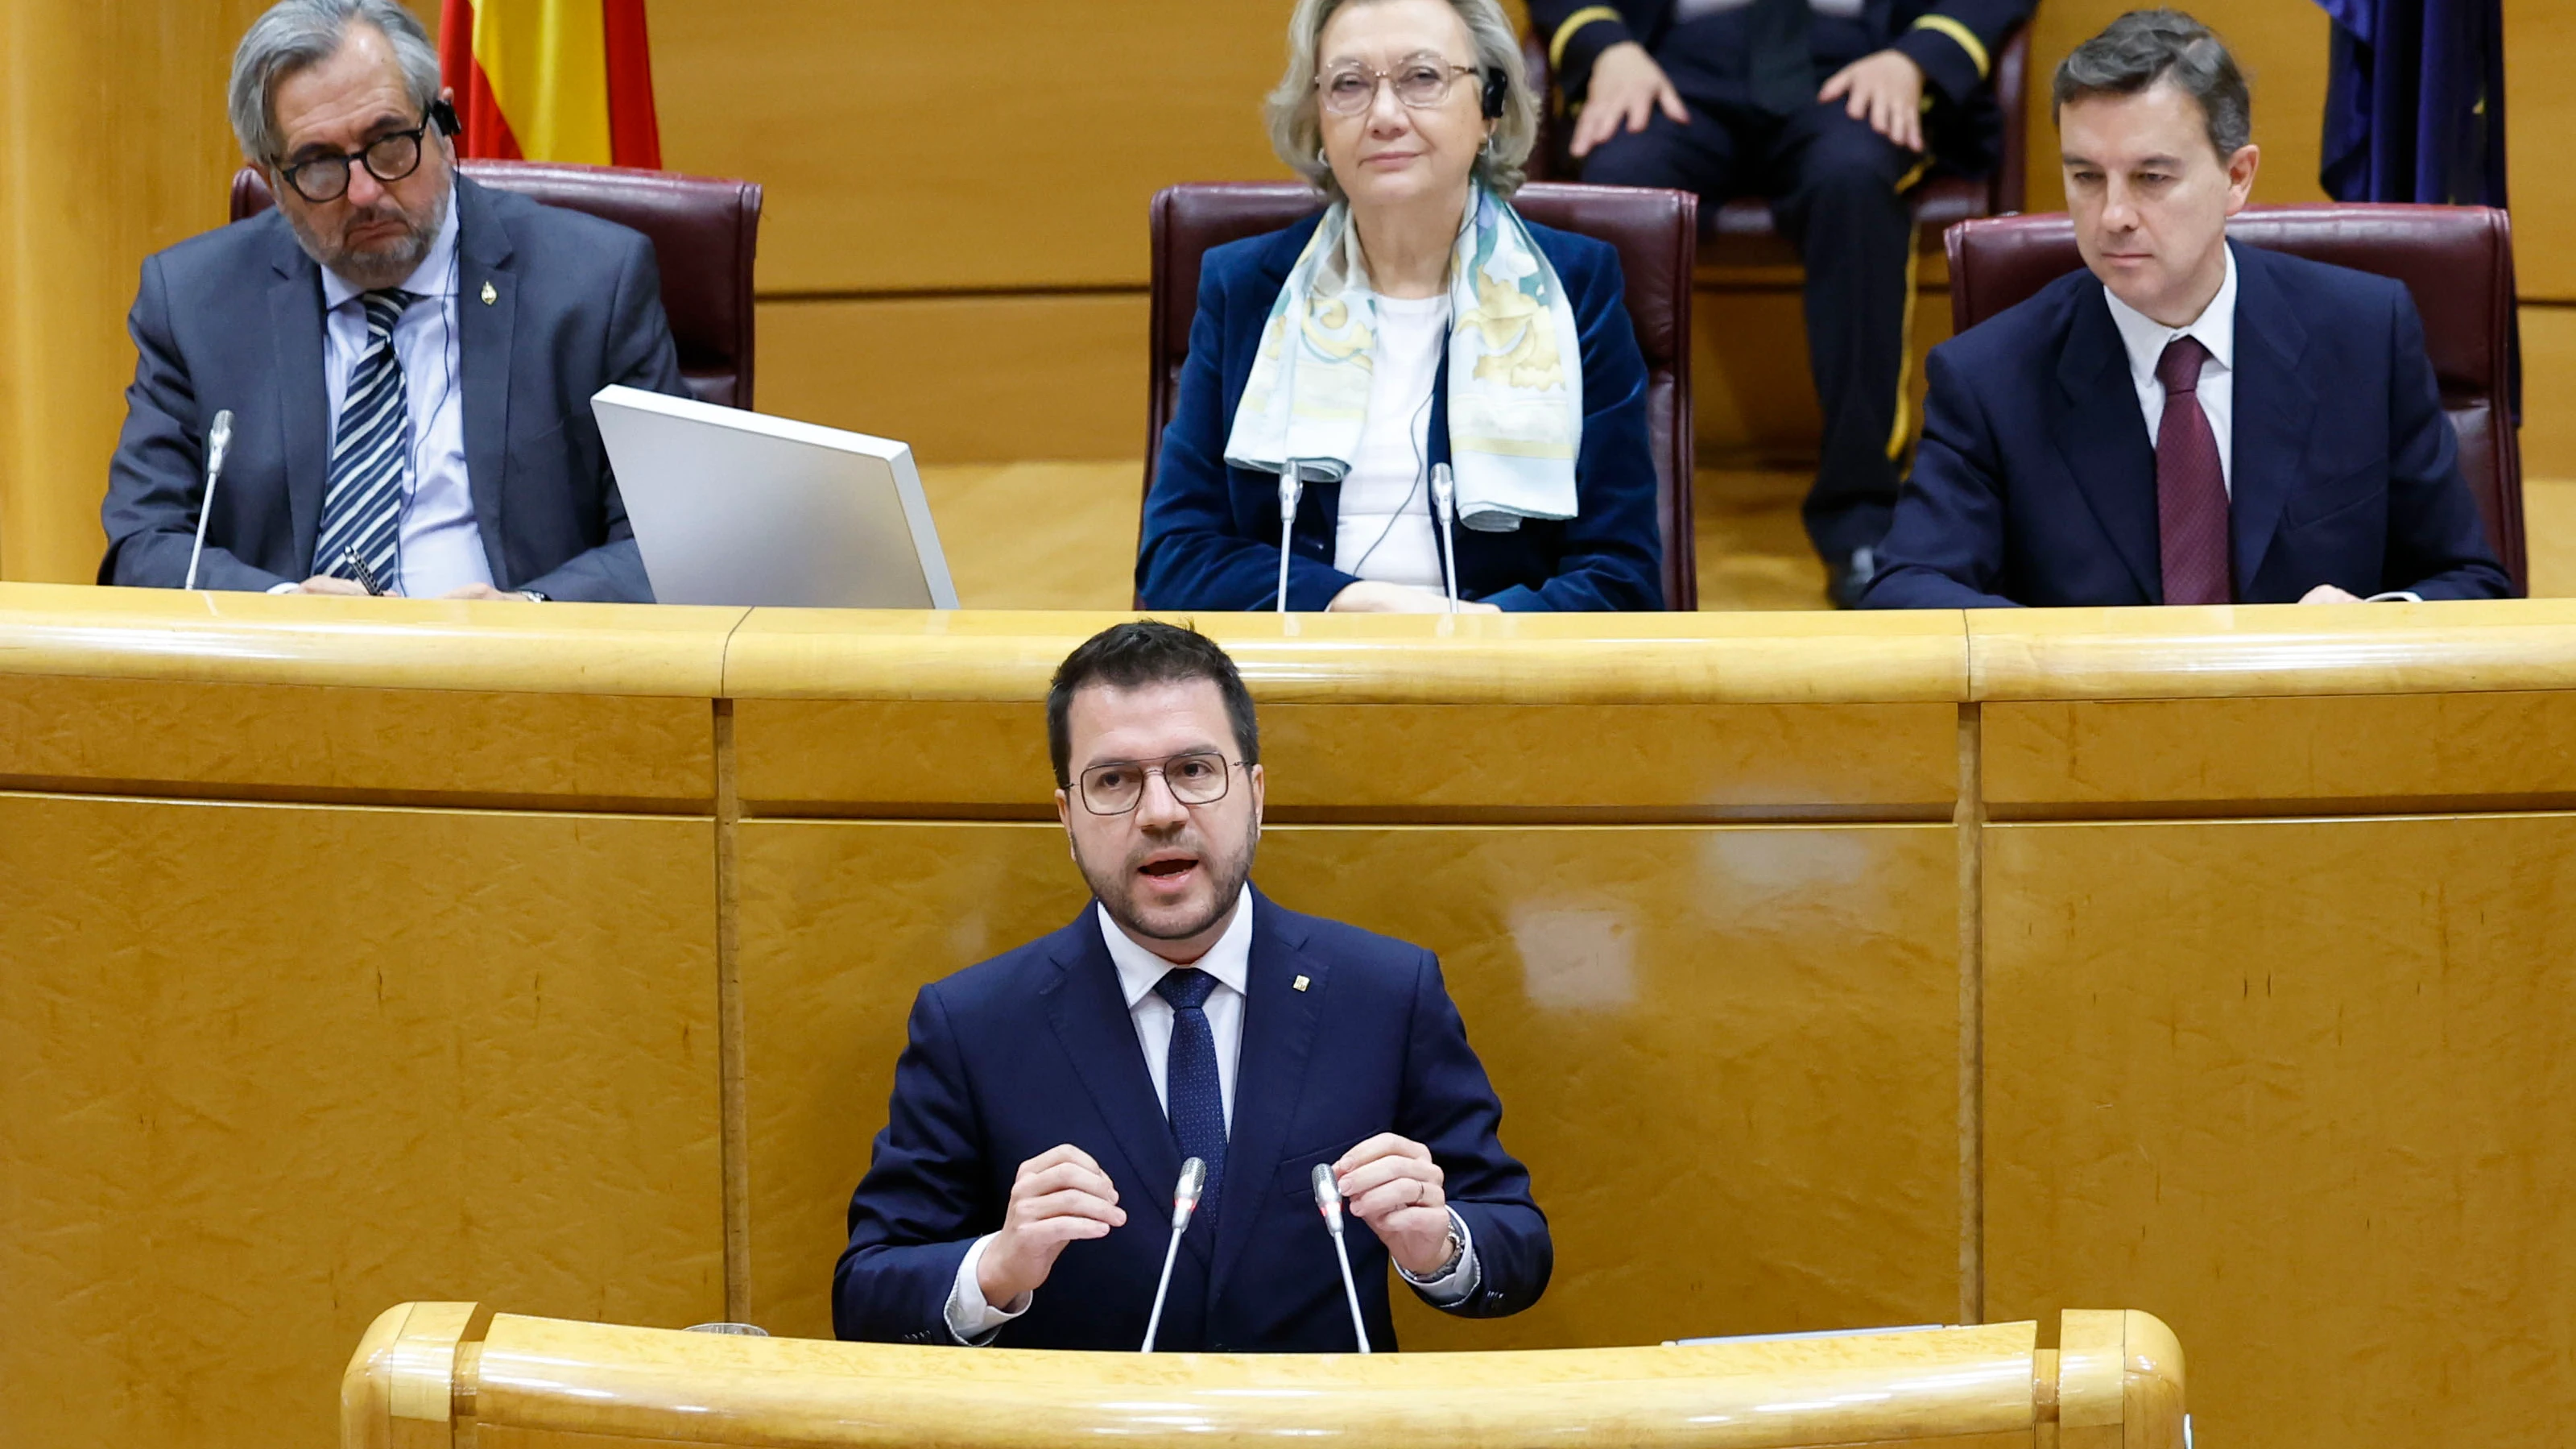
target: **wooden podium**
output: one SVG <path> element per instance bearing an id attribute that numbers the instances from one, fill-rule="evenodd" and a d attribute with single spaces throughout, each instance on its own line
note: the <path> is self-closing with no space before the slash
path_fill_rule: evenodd
<path id="1" fill-rule="evenodd" d="M 2036 1349 L 2036 1322 L 1628 1348 L 1375 1355 L 1122 1354 L 973 1350 L 727 1336 L 487 1313 L 476 1304 L 428 1302 L 389 1308 L 366 1332 L 342 1381 L 342 1449 L 641 1449 L 641 1445 L 779 1449 L 1040 1449 L 1097 1439 L 1142 1449 L 1311 1441 L 1501 1449 L 1610 1444 L 1626 1449 L 1803 1449 L 1807 1446 L 1936 1446 L 1951 1449 L 2182 1449 L 2186 1442 L 2183 1353 L 2168 1327 L 2143 1311 L 2065 1311 L 2057 1351 Z"/>

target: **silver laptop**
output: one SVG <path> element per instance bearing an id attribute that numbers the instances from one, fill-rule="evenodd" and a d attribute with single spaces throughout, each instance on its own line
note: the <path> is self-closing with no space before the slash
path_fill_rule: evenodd
<path id="1" fill-rule="evenodd" d="M 904 443 L 612 385 L 593 396 L 594 410 L 656 599 L 670 604 L 957 609 L 958 601 L 911 453 Z"/>

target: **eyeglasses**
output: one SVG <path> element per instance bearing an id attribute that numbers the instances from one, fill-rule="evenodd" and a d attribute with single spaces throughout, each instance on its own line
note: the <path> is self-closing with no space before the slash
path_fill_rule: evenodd
<path id="1" fill-rule="evenodd" d="M 1322 108 L 1336 115 L 1356 115 L 1370 109 L 1381 81 L 1391 83 L 1398 100 L 1411 109 L 1436 107 L 1446 99 L 1458 77 L 1478 73 L 1475 67 L 1452 64 L 1430 59 L 1415 59 L 1402 62 L 1390 72 L 1355 65 L 1337 68 L 1316 80 Z"/>
<path id="2" fill-rule="evenodd" d="M 1131 813 L 1140 804 L 1148 776 L 1160 775 L 1176 800 L 1185 805 L 1207 805 L 1225 797 L 1231 783 L 1231 763 L 1219 752 L 1194 752 L 1172 756 L 1160 762 L 1118 762 L 1095 766 L 1083 771 L 1077 783 L 1079 796 L 1088 812 L 1111 817 Z"/>
<path id="3" fill-rule="evenodd" d="M 350 184 L 352 162 L 360 163 L 377 182 L 389 185 L 405 179 L 417 170 L 423 157 L 423 136 L 430 123 L 426 118 L 417 128 L 380 136 L 359 151 L 321 155 L 278 168 L 281 178 L 309 203 L 324 203 L 344 197 Z"/>

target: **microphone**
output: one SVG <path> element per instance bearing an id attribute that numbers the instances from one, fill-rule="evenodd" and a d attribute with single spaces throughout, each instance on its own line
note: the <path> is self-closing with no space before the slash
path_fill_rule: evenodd
<path id="1" fill-rule="evenodd" d="M 1343 1201 L 1330 1164 L 1318 1163 L 1312 1170 L 1311 1179 L 1314 1197 L 1333 1243 L 1354 1327 L 1359 1353 L 1366 1355 L 1371 1351 L 1348 1258 L 1344 1236 Z"/>
<path id="2" fill-rule="evenodd" d="M 1296 511 L 1302 496 L 1304 483 L 1299 470 L 1300 459 L 1286 459 L 1280 478 L 1279 495 L 1282 516 L 1277 611 L 1283 615 L 1290 611 L 1287 593 L 1290 563 L 1290 550 Z"/>
<path id="3" fill-rule="evenodd" d="M 1204 1159 L 1194 1156 L 1184 1162 L 1175 1188 L 1170 1240 L 1140 1353 L 1150 1353 L 1153 1349 L 1180 1241 L 1201 1198 L 1207 1171 Z"/>
<path id="4" fill-rule="evenodd" d="M 211 506 L 228 451 L 234 415 L 228 408 L 215 413 L 208 436 L 207 480 L 183 590 L 194 590 Z"/>
<path id="5" fill-rule="evenodd" d="M 1439 540 L 1448 613 L 1454 614 L 1458 611 L 1459 595 L 1454 551 L 1455 487 L 1450 465 L 1442 462 L 1433 469 L 1431 481 L 1432 498 L 1439 517 Z"/>

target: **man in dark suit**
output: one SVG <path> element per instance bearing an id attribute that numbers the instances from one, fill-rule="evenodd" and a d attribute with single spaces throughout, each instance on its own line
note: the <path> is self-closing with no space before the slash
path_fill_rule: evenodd
<path id="1" fill-rule="evenodd" d="M 1803 509 L 1808 534 L 1826 564 L 1831 601 L 1847 608 L 1867 583 L 1899 490 L 1899 465 L 1911 436 L 1905 386 L 1907 320 L 1913 300 L 1914 216 L 1909 192 L 1932 165 L 1975 175 L 1993 166 L 2002 124 L 1988 83 L 1994 58 L 2032 10 L 2031 0 L 1530 0 L 1562 94 L 1580 106 L 1569 142 L 1586 182 L 1685 188 L 1715 205 L 1747 193 L 1770 196 L 1776 221 L 1806 263 L 1805 307 L 1813 380 L 1825 419 L 1819 469 Z"/>
<path id="2" fill-rule="evenodd" d="M 1191 630 L 1140 621 L 1115 626 L 1082 645 L 1058 668 L 1047 704 L 1059 816 L 1096 902 L 1060 931 L 923 988 L 913 1009 L 888 1116 L 849 1211 L 850 1239 L 835 1271 L 835 1331 L 845 1339 L 1134 1351 L 1142 1342 L 1168 1238 L 1174 1187 L 1186 1157 L 1207 1163 L 1206 1189 L 1176 1260 L 1155 1346 L 1172 1350 L 1345 1352 L 1356 1344 L 1332 1243 L 1309 1190 L 1312 1169 L 1329 1164 L 1349 1203 L 1351 1264 L 1371 1347 L 1394 1347 L 1386 1278 L 1390 1262 L 1427 1303 L 1464 1317 L 1509 1315 L 1534 1303 L 1549 1279 L 1553 1250 L 1525 1170 L 1498 1142 L 1501 1109 L 1428 951 L 1282 908 L 1248 885 L 1265 787 L 1252 702 L 1228 656 Z"/>
<path id="3" fill-rule="evenodd" d="M 418 596 L 651 601 L 649 585 L 590 410 L 589 396 L 612 382 L 678 395 L 683 389 L 649 241 L 622 227 L 479 187 L 455 174 L 450 103 L 439 88 L 436 54 L 416 20 L 395 0 L 283 0 L 255 22 L 235 56 L 230 111 L 246 157 L 264 172 L 277 208 L 148 258 L 129 325 L 140 357 L 102 516 L 110 539 L 99 582 L 176 588 L 186 579 L 204 491 L 208 433 L 217 411 L 232 412 L 231 444 L 206 522 L 199 586 L 277 592 L 396 592 Z"/>
<path id="4" fill-rule="evenodd" d="M 2509 590 L 2462 477 L 2411 296 L 2399 282 L 2229 243 L 2224 223 L 2245 204 L 2257 169 L 2246 83 L 2218 38 L 2188 16 L 2134 11 L 2072 53 L 2054 80 L 2067 193 L 2085 269 L 1933 351 L 1924 440 L 1866 603 L 1872 607 L 2332 602 L 2504 596 Z"/>

